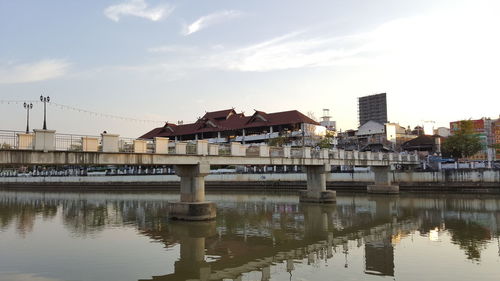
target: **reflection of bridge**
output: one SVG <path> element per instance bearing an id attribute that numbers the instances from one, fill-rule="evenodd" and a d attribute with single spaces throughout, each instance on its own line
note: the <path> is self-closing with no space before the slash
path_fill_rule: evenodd
<path id="1" fill-rule="evenodd" d="M 232 232 L 216 235 L 217 231 L 215 222 L 177 223 L 168 226 L 166 231 L 159 233 L 154 230 L 142 232 L 156 240 L 162 240 L 169 244 L 174 236 L 180 244 L 180 259 L 175 263 L 175 273 L 162 276 L 156 276 L 149 280 L 231 280 L 241 280 L 241 276 L 245 273 L 258 271 L 262 272 L 262 280 L 269 280 L 271 272 L 270 267 L 275 264 L 285 262 L 288 271 L 292 273 L 295 259 L 307 259 L 309 263 L 332 258 L 337 247 L 341 247 L 344 254 L 348 254 L 348 240 L 365 241 L 366 274 L 394 275 L 394 262 L 392 238 L 397 235 L 409 233 L 419 228 L 419 223 L 406 219 L 395 219 L 391 214 L 391 203 L 385 199 L 379 200 L 374 198 L 376 206 L 375 215 L 368 217 L 349 212 L 355 222 L 350 226 L 338 228 L 332 224 L 340 217 L 337 208 L 315 204 L 306 204 L 299 206 L 304 217 L 285 216 L 286 224 L 299 220 L 304 228 L 292 230 L 285 238 L 279 233 L 267 236 L 249 233 L 259 233 L 244 226 L 244 235 L 238 235 Z M 206 256 L 216 257 L 214 262 L 206 262 Z M 341 218 L 348 214 L 340 214 Z"/>
<path id="2" fill-rule="evenodd" d="M 180 184 L 180 202 L 172 204 L 170 213 L 173 218 L 192 220 L 204 220 L 214 218 L 216 214 L 215 205 L 205 200 L 205 185 L 204 178 L 210 171 L 210 165 L 253 165 L 304 166 L 307 174 L 307 191 L 301 192 L 301 201 L 308 202 L 328 203 L 335 202 L 335 191 L 326 191 L 326 174 L 330 172 L 332 166 L 348 165 L 353 166 L 366 166 L 371 167 L 375 174 L 375 184 L 368 187 L 368 191 L 390 193 L 399 192 L 399 187 L 392 184 L 392 178 L 389 173 L 392 165 L 416 165 L 420 163 L 415 155 L 404 155 L 393 153 L 377 153 L 353 151 L 347 151 L 335 149 L 313 149 L 309 147 L 295 148 L 288 147 L 248 146 L 233 142 L 229 146 L 225 145 L 210 144 L 206 141 L 199 140 L 192 144 L 181 142 L 174 142 L 174 151 L 169 151 L 168 139 L 157 138 L 153 144 L 154 149 L 148 151 L 146 142 L 142 140 L 133 140 L 133 152 L 120 152 L 119 139 L 116 135 L 102 134 L 102 150 L 98 152 L 97 139 L 82 138 L 82 151 L 74 151 L 70 150 L 60 151 L 56 150 L 54 131 L 35 131 L 37 132 L 30 140 L 19 141 L 26 145 L 16 147 L 20 149 L 0 150 L 0 165 L 6 166 L 23 165 L 90 165 L 94 166 L 111 165 L 139 165 L 143 166 L 166 165 L 174 165 L 176 173 L 181 179 Z"/>
<path id="3" fill-rule="evenodd" d="M 71 232 L 83 235 L 100 231 L 110 224 L 136 224 L 140 233 L 156 241 L 160 241 L 167 247 L 180 246 L 180 259 L 175 263 L 174 272 L 145 280 L 214 280 L 231 279 L 236 280 L 248 272 L 261 272 L 264 281 L 268 279 L 274 265 L 282 263 L 292 274 L 297 262 L 302 259 L 309 263 L 314 263 L 340 255 L 350 255 L 353 242 L 359 247 L 364 246 L 365 264 L 364 273 L 393 276 L 395 271 L 394 254 L 394 244 L 402 237 L 418 229 L 422 234 L 443 224 L 450 232 L 464 230 L 452 243 L 468 246 L 463 248 L 469 256 L 468 250 L 475 254 L 480 252 L 481 247 L 500 231 L 499 199 L 492 198 L 483 200 L 455 195 L 443 197 L 426 198 L 402 195 L 388 198 L 377 196 L 338 197 L 336 205 L 297 204 L 295 196 L 271 197 L 261 201 L 262 196 L 249 196 L 237 201 L 243 195 L 213 195 L 208 199 L 217 199 L 219 203 L 219 215 L 216 221 L 186 223 L 182 222 L 167 221 L 167 201 L 175 198 L 174 194 L 82 194 L 0 192 L 0 229 L 2 222 L 9 221 L 9 216 L 32 214 L 33 219 L 38 215 L 54 216 L 60 211 L 65 225 Z M 29 224 L 29 220 L 23 217 L 22 222 Z"/>

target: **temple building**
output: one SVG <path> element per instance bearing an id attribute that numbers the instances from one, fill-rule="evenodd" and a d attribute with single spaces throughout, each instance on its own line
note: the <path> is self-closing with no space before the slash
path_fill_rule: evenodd
<path id="1" fill-rule="evenodd" d="M 274 139 L 280 138 L 284 141 L 289 144 L 298 146 L 303 144 L 308 145 L 312 139 L 325 133 L 326 129 L 317 122 L 296 110 L 272 113 L 268 113 L 256 110 L 251 116 L 245 116 L 244 113 L 238 113 L 233 109 L 208 112 L 194 123 L 186 124 L 179 124 L 167 123 L 162 127 L 156 128 L 141 136 L 142 139 L 152 139 L 155 137 L 166 137 L 176 141 L 183 141 L 205 139 L 212 143 L 224 143 L 234 141 L 245 143 L 255 143 L 268 142 Z"/>

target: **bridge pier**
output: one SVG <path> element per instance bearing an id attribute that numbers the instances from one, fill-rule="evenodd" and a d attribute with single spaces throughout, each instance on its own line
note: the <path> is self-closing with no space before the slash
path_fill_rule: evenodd
<path id="1" fill-rule="evenodd" d="M 328 163 L 323 165 L 311 166 L 304 166 L 306 171 L 307 179 L 307 190 L 300 191 L 300 202 L 319 203 L 336 203 L 336 191 L 326 191 L 326 174 L 331 171 L 331 167 Z"/>
<path id="2" fill-rule="evenodd" d="M 170 203 L 169 210 L 169 215 L 171 219 L 188 220 L 197 221 L 214 219 L 216 216 L 216 203 L 205 201 L 205 183 L 204 178 L 210 171 L 210 166 L 206 161 L 195 165 L 176 165 L 175 168 L 176 174 L 181 178 L 180 183 L 180 202 Z"/>
<path id="3" fill-rule="evenodd" d="M 375 184 L 367 186 L 367 192 L 370 193 L 398 194 L 399 192 L 399 185 L 392 183 L 390 166 L 373 166 L 371 168 L 375 175 Z"/>

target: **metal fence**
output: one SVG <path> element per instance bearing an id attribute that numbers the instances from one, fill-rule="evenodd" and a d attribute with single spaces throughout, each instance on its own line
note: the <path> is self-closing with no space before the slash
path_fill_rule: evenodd
<path id="1" fill-rule="evenodd" d="M 226 156 L 231 155 L 231 149 L 230 145 L 226 144 L 219 144 L 219 155 Z"/>
<path id="2" fill-rule="evenodd" d="M 304 155 L 304 150 L 301 148 L 291 148 L 291 158 L 302 158 Z"/>
<path id="3" fill-rule="evenodd" d="M 0 131 L 0 149 L 17 149 L 18 147 L 18 141 L 17 134 L 22 133 L 24 132 L 14 131 Z"/>
<path id="4" fill-rule="evenodd" d="M 55 149 L 59 151 L 83 151 L 83 147 L 82 138 L 85 137 L 91 137 L 100 138 L 96 136 L 88 136 L 69 134 L 55 134 L 54 138 L 55 140 Z"/>
<path id="5" fill-rule="evenodd" d="M 197 148 L 196 144 L 188 143 L 186 146 L 186 154 L 188 154 L 192 155 L 197 154 Z"/>
<path id="6" fill-rule="evenodd" d="M 251 145 L 246 148 L 246 155 L 250 157 L 256 157 L 260 156 L 260 146 Z"/>
<path id="7" fill-rule="evenodd" d="M 269 152 L 271 157 L 284 157 L 284 149 L 281 147 L 270 147 Z"/>

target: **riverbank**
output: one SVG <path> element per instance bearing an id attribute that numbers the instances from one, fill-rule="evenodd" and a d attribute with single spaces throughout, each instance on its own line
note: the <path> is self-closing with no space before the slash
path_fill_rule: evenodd
<path id="1" fill-rule="evenodd" d="M 0 178 L 0 189 L 36 189 L 40 188 L 49 189 L 71 188 L 92 190 L 97 189 L 143 190 L 148 189 L 170 189 L 175 190 L 179 188 L 179 178 L 175 175 L 134 175 L 132 176 L 90 176 L 82 177 L 78 176 L 54 177 L 10 177 Z M 500 192 L 500 170 L 448 170 L 439 172 L 393 172 L 391 176 L 393 181 L 399 185 L 401 191 L 455 191 L 481 193 Z M 302 173 L 269 173 L 267 174 L 211 174 L 206 177 L 206 190 L 301 190 L 306 186 L 306 175 Z M 366 186 L 373 183 L 373 173 L 330 173 L 327 177 L 327 188 L 332 190 L 359 191 L 366 191 Z"/>

